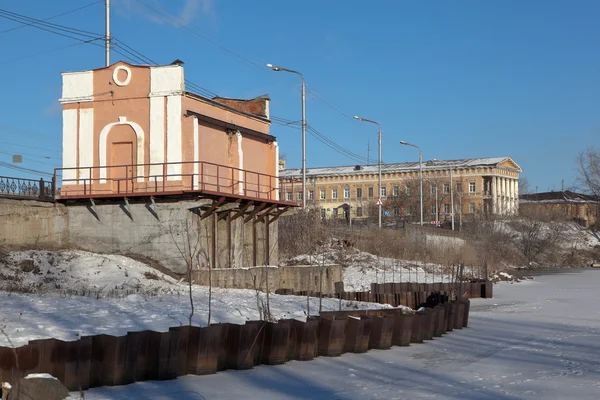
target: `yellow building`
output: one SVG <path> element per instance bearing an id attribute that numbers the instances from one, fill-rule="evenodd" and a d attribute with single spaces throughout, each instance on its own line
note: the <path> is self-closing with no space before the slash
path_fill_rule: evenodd
<path id="1" fill-rule="evenodd" d="M 453 205 L 456 217 L 467 219 L 479 213 L 504 215 L 518 213 L 518 178 L 522 169 L 509 157 L 452 160 L 435 160 L 422 162 L 423 197 L 423 219 L 428 223 L 450 219 Z M 331 218 L 364 219 L 377 216 L 377 207 L 378 165 L 357 165 L 307 169 L 306 177 L 307 206 L 320 209 L 322 217 Z M 380 197 L 382 204 L 384 222 L 399 219 L 414 221 L 420 220 L 420 195 L 419 162 L 405 162 L 394 164 L 382 164 L 382 184 Z M 278 173 L 281 178 L 280 189 L 280 200 L 302 202 L 302 180 L 301 169 L 283 169 Z"/>

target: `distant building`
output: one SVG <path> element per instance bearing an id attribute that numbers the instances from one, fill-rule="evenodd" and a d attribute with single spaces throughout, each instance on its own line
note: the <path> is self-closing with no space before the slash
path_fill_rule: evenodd
<path id="1" fill-rule="evenodd" d="M 548 192 L 520 195 L 519 200 L 519 206 L 523 213 L 527 213 L 546 212 L 556 214 L 557 217 L 563 216 L 572 219 L 576 222 L 585 227 L 589 227 L 597 222 L 600 216 L 600 197 L 568 191 L 562 191 Z"/>
<path id="2" fill-rule="evenodd" d="M 471 217 L 479 213 L 504 215 L 518 213 L 518 178 L 522 169 L 509 157 L 452 160 L 423 161 L 423 213 L 425 222 L 449 220 L 452 212 L 451 191 L 455 216 Z M 357 165 L 307 169 L 307 205 L 320 209 L 323 218 L 343 218 L 362 219 L 377 216 L 377 205 L 378 165 Z M 381 196 L 384 218 L 416 221 L 420 220 L 419 179 L 419 162 L 406 162 L 394 164 L 386 164 L 382 166 L 382 185 Z M 283 169 L 279 175 L 288 180 L 281 183 L 280 194 L 282 200 L 302 202 L 301 169 Z M 452 191 L 450 184 L 450 173 L 452 169 Z"/>

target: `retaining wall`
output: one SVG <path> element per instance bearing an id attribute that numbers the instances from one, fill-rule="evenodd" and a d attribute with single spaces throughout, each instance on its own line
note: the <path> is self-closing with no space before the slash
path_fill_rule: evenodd
<path id="1" fill-rule="evenodd" d="M 259 267 L 239 269 L 214 269 L 210 272 L 213 287 L 244 289 L 256 289 L 266 292 L 267 286 L 270 292 L 286 288 L 293 288 L 297 291 L 303 291 L 320 286 L 320 276 L 322 276 L 322 293 L 327 294 L 335 293 L 335 282 L 341 281 L 341 266 L 335 265 L 322 266 L 324 267 L 308 266 L 274 267 Z M 194 282 L 201 285 L 208 285 L 208 279 L 209 275 L 207 270 L 200 270 L 193 273 Z"/>
<path id="2" fill-rule="evenodd" d="M 177 246 L 183 249 L 187 234 L 185 227 L 189 225 L 193 244 L 200 235 L 198 246 L 202 248 L 202 262 L 222 268 L 278 264 L 278 239 L 277 221 L 267 226 L 265 222 L 244 221 L 244 217 L 233 220 L 206 218 L 202 220 L 189 210 L 201 203 L 192 201 L 158 201 L 153 205 L 149 202 L 131 200 L 129 204 L 75 204 L 65 205 L 46 202 L 8 199 L 0 199 L 0 244 L 17 247 L 72 248 L 102 253 L 139 255 L 158 261 L 167 268 L 177 273 L 186 273 L 186 264 Z M 215 236 L 214 255 L 212 248 L 213 231 Z M 266 232 L 269 228 L 268 242 Z"/>
<path id="3" fill-rule="evenodd" d="M 372 348 L 385 349 L 393 345 L 406 345 L 432 339 L 451 329 L 460 329 L 468 325 L 469 301 L 440 304 L 421 313 L 408 314 L 401 309 L 322 313 L 322 317 L 309 317 L 307 321 L 281 320 L 277 323 L 250 321 L 244 325 L 218 324 L 203 328 L 187 326 L 171 328 L 168 332 L 129 332 L 124 336 L 99 335 L 86 337 L 70 342 L 55 339 L 35 340 L 17 349 L 0 347 L 0 381 L 15 385 L 21 378 L 31 373 L 49 373 L 56 377 L 71 391 L 86 390 L 93 387 L 123 385 L 138 381 L 175 379 L 186 374 L 205 375 L 228 369 L 248 369 L 260 364 L 280 364 L 292 360 L 310 360 L 317 356 L 338 356 L 345 352 L 362 353 Z"/>

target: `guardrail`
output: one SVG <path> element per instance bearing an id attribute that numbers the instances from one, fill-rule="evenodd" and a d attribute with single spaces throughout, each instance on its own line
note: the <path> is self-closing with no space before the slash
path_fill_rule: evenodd
<path id="1" fill-rule="evenodd" d="M 62 175 L 62 186 L 56 197 L 63 199 L 67 198 L 125 196 L 154 194 L 158 195 L 182 192 L 210 192 L 219 194 L 243 196 L 252 198 L 276 201 L 280 200 L 279 193 L 280 181 L 285 181 L 286 186 L 291 184 L 276 176 L 203 161 L 192 162 L 157 163 L 105 166 L 62 168 L 55 169 L 54 176 Z"/>
<path id="2" fill-rule="evenodd" d="M 49 201 L 54 201 L 54 189 L 55 187 L 54 178 L 48 182 L 43 179 L 37 180 L 0 176 L 0 197 L 6 198 L 25 199 Z"/>

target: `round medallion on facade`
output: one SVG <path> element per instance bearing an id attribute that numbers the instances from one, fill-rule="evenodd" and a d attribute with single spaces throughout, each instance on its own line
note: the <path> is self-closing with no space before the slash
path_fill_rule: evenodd
<path id="1" fill-rule="evenodd" d="M 126 66 L 121 65 L 121 66 L 116 67 L 113 72 L 113 81 L 119 86 L 126 86 L 130 83 L 131 79 L 131 70 Z M 122 76 L 125 75 L 125 77 Z"/>

